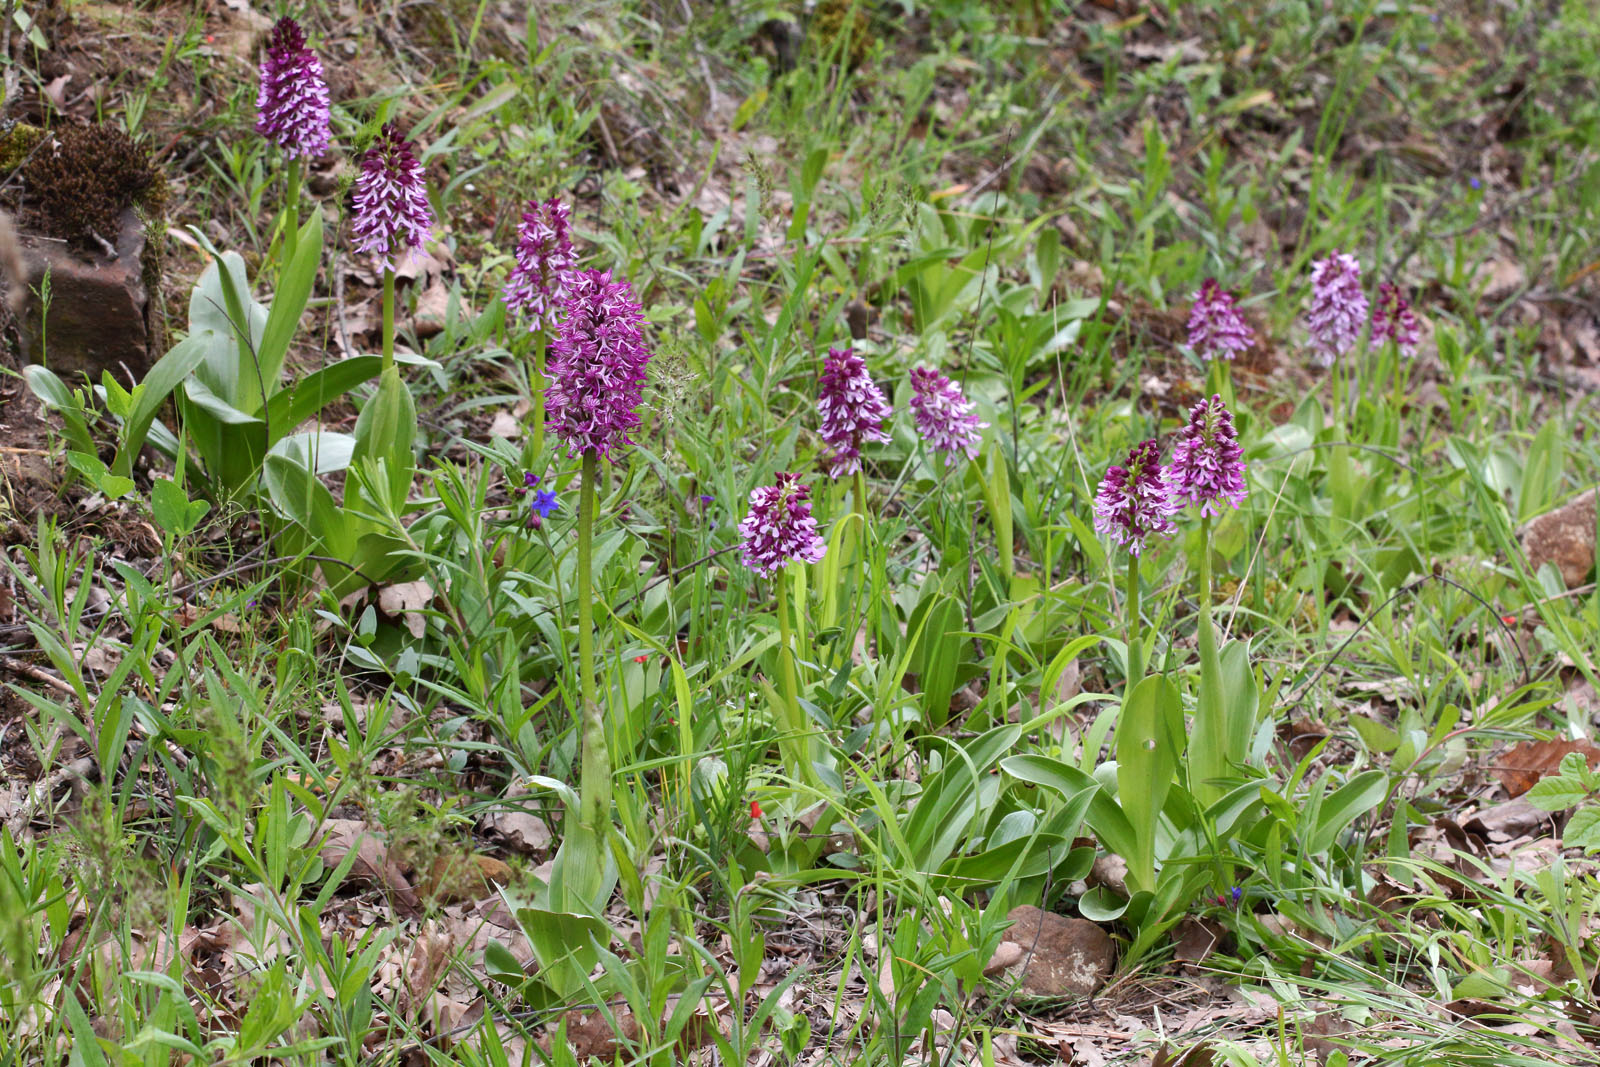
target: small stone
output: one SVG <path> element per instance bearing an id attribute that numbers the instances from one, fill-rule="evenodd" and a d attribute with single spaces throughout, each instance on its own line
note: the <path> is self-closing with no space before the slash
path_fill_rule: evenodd
<path id="1" fill-rule="evenodd" d="M 1026 953 L 1023 947 L 1015 942 L 1002 940 L 996 949 L 991 959 L 984 969 L 985 976 L 992 977 L 1022 962 Z"/>
<path id="2" fill-rule="evenodd" d="M 1590 489 L 1560 508 L 1532 519 L 1521 529 L 1521 543 L 1530 568 L 1535 572 L 1546 563 L 1554 564 L 1568 589 L 1582 585 L 1594 568 L 1596 551 L 1596 490 Z"/>
<path id="3" fill-rule="evenodd" d="M 84 374 L 97 384 L 108 369 L 119 382 L 138 381 L 152 364 L 150 339 L 152 302 L 144 282 L 146 234 L 139 216 L 131 208 L 123 213 L 114 258 L 102 254 L 83 259 L 62 241 L 22 233 L 21 243 L 29 290 L 38 290 L 48 270 L 50 282 L 48 317 L 41 332 L 41 304 L 31 293 L 21 321 L 28 361 L 47 366 L 70 385 L 77 383 Z"/>
<path id="4" fill-rule="evenodd" d="M 1023 995 L 1044 997 L 1087 996 L 1097 991 L 1114 969 L 1116 955 L 1114 942 L 1097 924 L 1081 918 L 1071 918 L 1024 904 L 1014 909 L 1007 916 L 1014 924 L 1002 935 L 1003 941 L 1018 944 L 1022 950 L 1020 991 Z"/>

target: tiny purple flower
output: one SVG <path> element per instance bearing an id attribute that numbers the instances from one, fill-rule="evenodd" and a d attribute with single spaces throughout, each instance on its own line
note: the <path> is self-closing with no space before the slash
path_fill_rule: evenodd
<path id="1" fill-rule="evenodd" d="M 557 498 L 557 492 L 551 488 L 546 490 L 537 490 L 530 505 L 532 510 L 537 512 L 541 518 L 547 518 L 551 512 L 558 510 L 561 506 Z"/>
<path id="2" fill-rule="evenodd" d="M 752 490 L 749 498 L 750 511 L 738 528 L 743 542 L 742 561 L 759 575 L 768 576 L 793 561 L 812 563 L 822 560 L 827 546 L 817 532 L 817 522 L 811 514 L 809 499 L 810 488 L 800 482 L 800 475 L 780 472 L 776 477 L 777 484 Z"/>
<path id="3" fill-rule="evenodd" d="M 1380 285 L 1377 299 L 1372 308 L 1370 342 L 1373 347 L 1378 347 L 1388 340 L 1394 340 L 1400 353 L 1408 356 L 1415 355 L 1419 338 L 1418 322 L 1407 301 L 1396 286 L 1386 282 Z"/>
<path id="4" fill-rule="evenodd" d="M 1095 505 L 1095 530 L 1111 535 L 1114 541 L 1125 546 L 1132 555 L 1139 556 L 1151 536 L 1169 536 L 1175 529 L 1169 516 L 1170 506 L 1160 464 L 1159 448 L 1154 440 L 1147 440 L 1130 449 L 1125 466 L 1111 466 L 1100 485 Z"/>
<path id="5" fill-rule="evenodd" d="M 1218 359 L 1233 360 L 1237 354 L 1251 347 L 1255 341 L 1255 333 L 1235 305 L 1236 298 L 1213 278 L 1208 278 L 1193 296 L 1193 305 L 1187 324 L 1189 347 L 1204 361 Z"/>
<path id="6" fill-rule="evenodd" d="M 537 485 L 540 480 L 539 476 L 530 471 L 525 471 L 524 476 L 524 488 L 531 488 Z"/>
<path id="7" fill-rule="evenodd" d="M 635 410 L 641 401 L 646 367 L 651 356 L 642 332 L 643 314 L 627 281 L 613 280 L 611 273 L 592 270 L 574 274 L 569 280 L 569 295 L 561 325 L 549 351 L 547 406 L 547 423 L 552 433 L 567 444 L 569 456 L 592 451 L 607 458 L 633 443 L 628 435 L 641 421 Z"/>
<path id="8" fill-rule="evenodd" d="M 509 275 L 501 296 L 510 310 L 521 313 L 527 321 L 530 332 L 538 330 L 553 331 L 566 301 L 571 277 L 576 271 L 576 259 L 570 239 L 569 210 L 557 197 L 546 201 L 530 200 L 519 225 L 519 239 L 515 253 L 516 263 Z"/>
<path id="9" fill-rule="evenodd" d="M 888 442 L 890 438 L 881 425 L 892 413 L 892 409 L 881 390 L 872 380 L 866 369 L 864 360 L 850 349 L 830 349 L 820 380 L 818 405 L 822 424 L 819 433 L 825 445 L 829 476 L 835 479 L 855 474 L 861 469 L 860 446 L 865 441 Z"/>
<path id="10" fill-rule="evenodd" d="M 1481 189 L 1481 183 L 1480 179 L 1474 176 L 1469 179 L 1469 185 L 1473 190 L 1477 190 Z"/>
<path id="11" fill-rule="evenodd" d="M 714 503 L 715 497 L 708 494 L 700 494 L 698 498 L 702 507 L 706 507 Z"/>
<path id="12" fill-rule="evenodd" d="M 1311 305 L 1305 322 L 1310 333 L 1313 362 L 1326 368 L 1352 348 L 1368 315 L 1368 302 L 1360 287 L 1361 266 L 1354 256 L 1334 250 L 1324 259 L 1312 262 L 1312 284 Z"/>
<path id="13" fill-rule="evenodd" d="M 320 58 L 307 47 L 303 30 L 293 18 L 283 17 L 273 26 L 268 37 L 268 48 L 260 66 L 256 131 L 279 147 L 287 159 L 315 158 L 326 152 L 330 138 L 330 104 L 328 88 Z"/>
<path id="14" fill-rule="evenodd" d="M 910 375 L 913 394 L 911 405 L 918 432 L 935 452 L 950 454 L 961 452 L 969 458 L 976 458 L 981 437 L 981 429 L 990 425 L 971 413 L 975 403 L 966 398 L 958 385 L 938 371 L 925 367 L 915 367 Z"/>
<path id="15" fill-rule="evenodd" d="M 373 255 L 384 270 L 396 269 L 397 263 L 418 249 L 431 235 L 435 219 L 427 197 L 422 166 L 415 156 L 414 144 L 400 136 L 393 124 L 385 124 L 373 144 L 364 155 L 355 185 L 353 230 L 357 251 Z"/>
<path id="16" fill-rule="evenodd" d="M 1246 497 L 1245 468 L 1232 417 L 1220 396 L 1214 395 L 1208 400 L 1202 400 L 1193 407 L 1189 423 L 1179 432 L 1170 463 L 1163 474 L 1172 512 L 1176 512 L 1199 503 L 1201 517 L 1221 515 L 1217 503 L 1227 499 L 1236 509 Z"/>

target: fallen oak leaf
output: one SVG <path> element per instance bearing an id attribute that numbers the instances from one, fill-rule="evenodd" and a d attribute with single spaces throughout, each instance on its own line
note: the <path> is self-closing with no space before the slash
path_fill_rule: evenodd
<path id="1" fill-rule="evenodd" d="M 1516 798 L 1525 793 L 1544 777 L 1558 773 L 1561 760 L 1570 753 L 1578 753 L 1584 756 L 1591 770 L 1600 765 L 1600 746 L 1585 740 L 1552 740 L 1521 743 L 1507 752 L 1491 767 L 1510 798 Z"/>
<path id="2" fill-rule="evenodd" d="M 378 885 L 389 893 L 393 904 L 402 917 L 412 918 L 422 914 L 417 895 L 400 866 L 389 855 L 387 843 L 382 835 L 359 820 L 333 819 L 323 823 L 324 832 L 318 846 L 319 854 L 326 864 L 337 867 L 353 852 L 355 856 L 346 878 Z"/>

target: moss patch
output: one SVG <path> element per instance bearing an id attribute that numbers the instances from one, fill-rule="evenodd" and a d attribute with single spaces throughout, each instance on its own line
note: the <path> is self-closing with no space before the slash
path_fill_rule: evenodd
<path id="1" fill-rule="evenodd" d="M 0 172 L 7 173 L 13 171 L 27 159 L 29 155 L 44 137 L 44 131 L 36 127 L 23 123 L 15 123 L 0 133 Z"/>
<path id="2" fill-rule="evenodd" d="M 119 128 L 104 124 L 82 128 L 66 128 L 57 133 L 56 144 L 35 154 L 22 170 L 42 226 L 79 248 L 92 249 L 116 240 L 122 211 L 136 204 L 157 215 L 166 197 L 165 182 L 150 162 L 148 153 Z"/>

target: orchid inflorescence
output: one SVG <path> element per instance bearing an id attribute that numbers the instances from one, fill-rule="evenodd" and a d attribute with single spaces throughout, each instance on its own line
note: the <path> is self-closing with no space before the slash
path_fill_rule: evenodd
<path id="1" fill-rule="evenodd" d="M 1237 509 L 1246 497 L 1245 466 L 1232 417 L 1219 394 L 1196 403 L 1174 446 L 1171 463 L 1163 469 L 1158 442 L 1147 439 L 1131 449 L 1124 464 L 1110 467 L 1099 488 L 1095 506 L 1095 530 L 1108 534 L 1134 556 L 1139 556 L 1152 538 L 1169 536 L 1175 529 L 1172 517 L 1197 504 L 1202 517 L 1220 515 L 1219 503 L 1226 501 Z"/>
<path id="2" fill-rule="evenodd" d="M 287 159 L 315 158 L 327 151 L 330 139 L 330 105 L 329 92 L 320 58 L 307 47 L 304 33 L 294 18 L 284 17 L 275 24 L 269 34 L 267 51 L 260 68 L 256 131 L 279 147 Z"/>
<path id="3" fill-rule="evenodd" d="M 418 250 L 431 235 L 435 219 L 427 197 L 422 168 L 415 154 L 415 146 L 401 136 L 391 122 L 383 126 L 372 145 L 363 156 L 361 171 L 355 183 L 353 232 L 358 251 L 372 255 L 385 270 L 397 269 L 400 262 Z"/>
<path id="4" fill-rule="evenodd" d="M 519 225 L 515 262 L 502 291 L 502 299 L 510 310 L 521 314 L 530 330 L 554 331 L 564 309 L 577 268 L 577 262 L 570 237 L 570 209 L 557 198 L 553 197 L 545 201 L 530 200 Z"/>
<path id="5" fill-rule="evenodd" d="M 1255 343 L 1254 331 L 1236 306 L 1236 298 L 1232 293 L 1223 289 L 1215 278 L 1208 278 L 1193 296 L 1193 304 L 1187 325 L 1189 347 L 1203 360 L 1232 360 Z"/>
<path id="6" fill-rule="evenodd" d="M 590 270 L 571 276 L 563 321 L 550 350 L 548 414 L 551 431 L 567 445 L 569 456 L 591 451 L 609 459 L 633 443 L 627 434 L 641 423 L 635 408 L 640 403 L 650 354 L 642 333 L 643 313 L 628 283 L 605 272 Z"/>
<path id="7" fill-rule="evenodd" d="M 892 414 L 892 408 L 867 371 L 864 360 L 851 349 L 830 349 L 819 383 L 818 407 L 821 419 L 820 435 L 828 450 L 828 475 L 836 479 L 854 474 L 861 470 L 861 445 L 868 441 L 886 442 L 890 439 L 881 426 Z"/>
<path id="8" fill-rule="evenodd" d="M 1311 343 L 1313 362 L 1326 368 L 1353 348 L 1368 314 L 1368 300 L 1360 288 L 1361 268 L 1354 256 L 1334 250 L 1326 258 L 1312 262 L 1312 293 L 1306 321 Z"/>
<path id="9" fill-rule="evenodd" d="M 946 454 L 963 453 L 970 459 L 977 456 L 982 429 L 990 425 L 971 413 L 975 403 L 965 397 L 960 386 L 938 371 L 925 367 L 915 367 L 910 374 L 913 395 L 911 406 L 919 434 L 934 452 Z"/>

